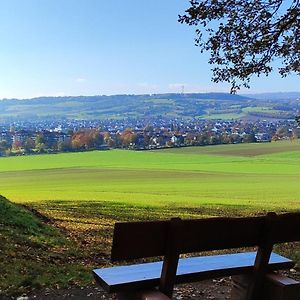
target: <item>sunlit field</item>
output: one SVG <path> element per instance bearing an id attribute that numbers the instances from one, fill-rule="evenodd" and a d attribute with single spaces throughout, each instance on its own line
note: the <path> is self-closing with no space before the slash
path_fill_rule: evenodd
<path id="1" fill-rule="evenodd" d="M 258 212 L 262 210 L 295 210 L 300 209 L 300 144 L 293 142 L 278 142 L 265 144 L 251 144 L 185 148 L 135 152 L 122 150 L 114 150 L 98 152 L 72 153 L 64 154 L 1 158 L 0 163 L 0 190 L 2 195 L 15 202 L 41 204 L 67 201 L 80 206 L 81 201 L 85 203 L 106 202 L 141 207 L 158 207 L 162 209 L 170 207 L 189 208 L 233 209 L 237 208 L 239 213 L 248 212 Z"/>

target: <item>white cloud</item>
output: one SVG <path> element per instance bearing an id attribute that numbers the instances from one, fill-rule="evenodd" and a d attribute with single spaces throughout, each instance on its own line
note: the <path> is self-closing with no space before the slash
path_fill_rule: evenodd
<path id="1" fill-rule="evenodd" d="M 79 77 L 75 79 L 75 82 L 79 83 L 83 83 L 87 81 L 87 79 L 82 77 Z"/>

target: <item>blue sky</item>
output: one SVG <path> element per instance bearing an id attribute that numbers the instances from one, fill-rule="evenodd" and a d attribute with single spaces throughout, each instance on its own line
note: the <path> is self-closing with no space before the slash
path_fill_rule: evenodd
<path id="1" fill-rule="evenodd" d="M 178 15 L 183 13 L 190 3 L 186 0 L 74 0 L 0 0 L 0 98 L 24 98 L 40 96 L 88 95 L 133 93 L 137 94 L 148 93 L 181 92 L 181 85 L 185 86 L 185 92 L 194 92 L 229 91 L 229 86 L 225 84 L 213 84 L 210 80 L 210 67 L 207 62 L 208 56 L 202 54 L 194 45 L 194 28 L 177 23 Z M 253 79 L 251 88 L 248 92 L 287 91 L 299 91 L 299 76 L 293 75 L 285 79 L 274 74 L 267 78 Z"/>

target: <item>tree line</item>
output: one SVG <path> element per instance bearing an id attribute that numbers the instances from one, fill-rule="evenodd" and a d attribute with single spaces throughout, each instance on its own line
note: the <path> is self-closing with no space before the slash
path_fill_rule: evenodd
<path id="1" fill-rule="evenodd" d="M 255 130 L 247 130 L 242 133 L 224 131 L 216 132 L 209 128 L 200 131 L 182 132 L 179 127 L 174 126 L 169 129 L 158 130 L 152 126 L 148 126 L 141 130 L 136 131 L 130 128 L 112 133 L 103 131 L 99 128 L 82 128 L 76 131 L 69 131 L 68 133 L 48 132 L 50 131 L 33 132 L 23 131 L 23 133 L 11 132 L 11 142 L 6 139 L 0 140 L 0 156 L 7 156 L 40 153 L 52 153 L 78 151 L 101 150 L 116 148 L 137 150 L 141 150 L 170 147 L 199 146 L 225 144 L 250 143 L 259 141 L 256 136 Z M 299 130 L 295 129 L 291 131 L 286 127 L 283 126 L 278 128 L 263 141 L 275 141 L 285 139 L 294 139 L 299 137 Z"/>

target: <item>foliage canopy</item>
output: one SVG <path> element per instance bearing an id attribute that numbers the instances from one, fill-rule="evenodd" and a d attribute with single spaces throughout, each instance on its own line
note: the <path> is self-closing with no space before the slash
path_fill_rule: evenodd
<path id="1" fill-rule="evenodd" d="M 179 22 L 197 27 L 196 32 L 195 45 L 200 47 L 201 51 L 210 51 L 209 63 L 213 65 L 213 70 L 212 80 L 217 83 L 222 81 L 231 83 L 231 92 L 235 92 L 242 86 L 249 87 L 250 77 L 254 75 L 268 75 L 274 68 L 272 62 L 276 61 L 276 67 L 278 64 L 278 72 L 284 77 L 291 73 L 300 74 L 300 0 L 294 0 L 287 1 L 279 0 L 205 0 L 201 1 L 191 0 L 189 8 L 185 11 L 185 15 L 179 16 Z"/>

